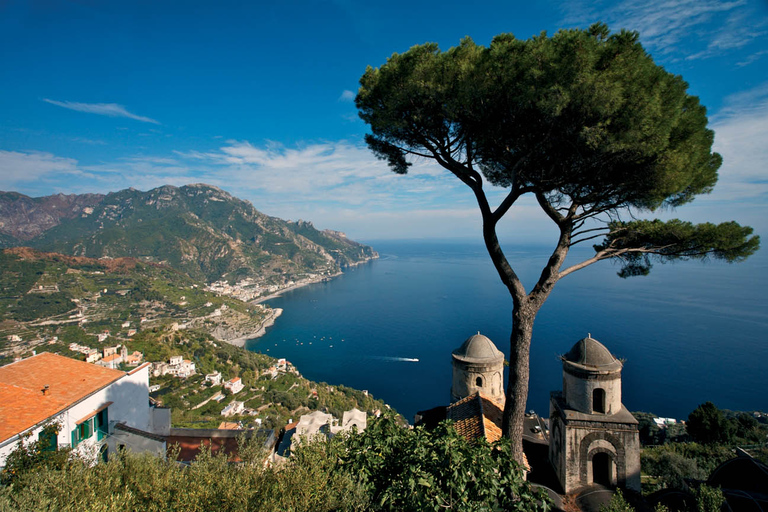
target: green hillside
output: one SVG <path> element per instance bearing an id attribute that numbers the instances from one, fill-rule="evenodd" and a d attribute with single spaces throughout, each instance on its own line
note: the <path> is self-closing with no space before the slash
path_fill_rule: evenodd
<path id="1" fill-rule="evenodd" d="M 353 406 L 370 413 L 387 409 L 384 403 L 359 390 L 309 381 L 290 365 L 282 371 L 268 370 L 276 364 L 275 358 L 245 350 L 222 341 L 213 334 L 227 331 L 236 336 L 254 333 L 273 312 L 270 308 L 215 295 L 183 273 L 168 266 L 148 263 L 129 258 L 102 260 L 39 252 L 26 248 L 12 248 L 0 252 L 0 364 L 8 364 L 15 357 L 28 357 L 33 350 L 53 352 L 82 360 L 85 354 L 70 349 L 70 343 L 102 351 L 106 347 L 124 345 L 129 353 L 140 352 L 145 362 L 167 363 L 171 356 L 180 356 L 195 363 L 196 374 L 186 378 L 164 375 L 152 376 L 149 383 L 160 387 L 151 394 L 161 404 L 172 407 L 172 425 L 215 428 L 224 420 L 279 429 L 289 420 L 316 409 L 326 410 L 339 417 Z M 223 380 L 241 377 L 245 389 L 233 397 L 221 385 L 205 381 L 205 375 L 220 372 Z M 243 401 L 248 409 L 260 411 L 255 415 L 242 415 L 224 418 L 220 412 L 233 400 Z M 100 342 L 98 335 L 110 334 Z"/>
<path id="2" fill-rule="evenodd" d="M 94 198 L 75 215 L 68 211 L 68 215 L 52 220 L 48 214 L 45 229 L 35 225 L 24 225 L 25 221 L 16 219 L 14 225 L 1 218 L 7 228 L 5 232 L 0 231 L 0 244 L 7 246 L 20 244 L 22 239 L 12 236 L 12 232 L 43 232 L 26 240 L 24 244 L 42 250 L 95 258 L 106 257 L 132 257 L 147 261 L 166 263 L 196 279 L 211 282 L 223 279 L 233 282 L 249 277 L 263 284 L 281 284 L 309 275 L 332 275 L 344 267 L 375 257 L 376 253 L 369 247 L 349 240 L 338 232 L 317 230 L 308 222 L 293 223 L 259 213 L 250 203 L 236 198 L 221 189 L 206 185 L 197 184 L 180 187 L 164 186 L 146 192 L 128 189 L 102 196 L 96 205 Z M 0 197 L 0 218 L 23 202 L 27 208 L 42 207 L 25 196 L 6 194 Z M 29 215 L 23 219 L 40 218 Z M 53 200 L 60 196 L 48 196 Z"/>

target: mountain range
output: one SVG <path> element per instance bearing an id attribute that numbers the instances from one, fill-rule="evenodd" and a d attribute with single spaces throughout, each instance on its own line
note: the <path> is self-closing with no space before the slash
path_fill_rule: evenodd
<path id="1" fill-rule="evenodd" d="M 318 230 L 309 222 L 293 222 L 266 215 L 255 209 L 252 204 L 213 186 L 202 184 L 192 184 L 180 187 L 164 186 L 144 192 L 131 188 L 107 194 L 56 195 L 34 198 L 15 192 L 0 192 L 0 248 L 23 246 L 71 255 L 98 258 L 132 257 L 145 261 L 167 264 L 199 280 L 211 282 L 223 279 L 233 282 L 246 277 L 266 284 L 281 284 L 305 274 L 332 274 L 347 266 L 378 257 L 371 247 L 350 240 L 342 233 L 330 230 Z"/>

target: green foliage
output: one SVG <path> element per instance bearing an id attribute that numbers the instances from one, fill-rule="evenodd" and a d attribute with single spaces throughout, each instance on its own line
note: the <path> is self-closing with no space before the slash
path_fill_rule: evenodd
<path id="1" fill-rule="evenodd" d="M 695 441 L 706 444 L 729 443 L 733 440 L 733 425 L 727 420 L 722 412 L 711 402 L 706 402 L 695 409 L 688 417 L 687 428 L 688 433 Z"/>
<path id="2" fill-rule="evenodd" d="M 33 293 L 24 294 L 21 298 L 10 311 L 15 319 L 22 321 L 29 321 L 41 318 L 56 316 L 72 311 L 76 306 L 67 295 L 60 292 L 43 294 Z"/>
<path id="3" fill-rule="evenodd" d="M 42 262 L 27 262 L 16 256 L 0 250 L 0 266 L 3 270 L 0 273 L 0 300 L 12 297 L 18 297 L 28 292 L 42 274 L 45 267 Z"/>
<path id="4" fill-rule="evenodd" d="M 488 48 L 478 46 L 468 38 L 444 53 L 434 44 L 417 45 L 404 54 L 393 54 L 381 68 L 367 68 L 356 101 L 362 119 L 371 126 L 372 134 L 367 136 L 368 145 L 397 172 L 405 173 L 409 165 L 404 158 L 409 150 L 449 158 L 449 151 L 466 151 L 477 162 L 486 178 L 495 186 L 520 186 L 531 191 L 570 197 L 581 204 L 628 205 L 649 209 L 665 204 L 677 206 L 691 200 L 695 194 L 709 192 L 716 182 L 720 156 L 710 152 L 714 134 L 706 128 L 706 112 L 695 97 L 688 95 L 686 82 L 655 64 L 639 43 L 637 33 L 623 31 L 611 35 L 606 25 L 594 25 L 588 30 L 561 30 L 551 37 L 544 35 L 521 41 L 508 33 L 496 36 Z"/>
<path id="5" fill-rule="evenodd" d="M 608 505 L 601 505 L 599 511 L 602 512 L 634 512 L 635 510 L 625 499 L 621 490 L 617 489 L 615 494 L 612 497 Z"/>
<path id="6" fill-rule="evenodd" d="M 718 488 L 713 488 L 706 485 L 701 485 L 696 489 L 695 494 L 697 506 L 697 512 L 720 512 L 725 501 L 722 491 Z"/>
<path id="7" fill-rule="evenodd" d="M 596 252 L 607 250 L 618 251 L 629 249 L 639 249 L 643 252 L 629 252 L 621 256 L 624 265 L 618 276 L 626 277 L 649 274 L 652 260 L 663 261 L 705 259 L 709 258 L 723 260 L 730 263 L 742 261 L 759 249 L 759 236 L 751 236 L 753 231 L 751 227 L 743 227 L 734 222 L 727 222 L 716 225 L 709 223 L 695 225 L 691 223 L 674 219 L 666 222 L 658 220 L 638 220 L 630 222 L 614 222 L 610 224 L 610 232 L 603 243 L 594 247 Z"/>
<path id="8" fill-rule="evenodd" d="M 66 463 L 70 453 L 69 448 L 58 450 L 56 446 L 51 445 L 52 440 L 59 433 L 60 425 L 51 422 L 43 428 L 42 433 L 37 440 L 30 441 L 29 436 L 20 438 L 18 447 L 8 455 L 5 461 L 5 466 L 0 473 L 0 484 L 7 486 L 12 484 L 30 474 L 47 469 L 57 470 L 62 468 Z"/>
<path id="9" fill-rule="evenodd" d="M 541 494 L 532 490 L 523 478 L 523 474 L 513 458 L 509 441 L 504 439 L 492 446 L 483 441 L 467 442 L 447 422 L 430 432 L 422 428 L 408 429 L 398 426 L 393 418 L 386 416 L 372 422 L 363 433 L 350 436 L 346 442 L 346 451 L 340 454 L 340 468 L 357 477 L 370 496 L 373 510 L 410 510 L 419 511 L 464 510 L 481 511 L 504 510 L 547 510 Z"/>
<path id="10" fill-rule="evenodd" d="M 455 510 L 460 511 L 491 510 L 545 510 L 546 506 L 524 481 L 503 443 L 497 447 L 467 443 L 446 426 L 434 434 L 397 427 L 390 419 L 371 423 L 371 430 L 359 435 L 337 436 L 330 441 L 304 444 L 283 466 L 265 469 L 258 443 L 241 443 L 242 464 L 229 464 L 225 456 L 213 456 L 206 450 L 187 468 L 151 455 L 118 454 L 105 463 L 93 466 L 74 457 L 57 468 L 41 467 L 24 472 L 0 489 L 0 509 L 18 510 L 181 511 L 285 511 Z"/>
<path id="11" fill-rule="evenodd" d="M 705 480 L 718 465 L 734 457 L 734 453 L 729 447 L 718 445 L 704 445 L 696 443 L 672 443 L 664 445 L 644 448 L 641 454 L 641 468 L 643 474 L 654 477 L 654 484 L 646 486 L 645 490 L 651 492 L 663 488 L 671 488 L 684 490 L 688 488 L 687 480 Z"/>

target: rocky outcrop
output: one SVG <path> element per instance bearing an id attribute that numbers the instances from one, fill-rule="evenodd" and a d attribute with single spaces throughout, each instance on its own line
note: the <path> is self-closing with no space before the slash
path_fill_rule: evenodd
<path id="1" fill-rule="evenodd" d="M 65 221 L 93 211 L 93 207 L 99 204 L 105 196 L 98 194 L 67 195 L 59 194 L 49 196 L 34 198 L 15 192 L 0 192 L 0 234 L 5 235 L 22 242 L 28 241 Z"/>

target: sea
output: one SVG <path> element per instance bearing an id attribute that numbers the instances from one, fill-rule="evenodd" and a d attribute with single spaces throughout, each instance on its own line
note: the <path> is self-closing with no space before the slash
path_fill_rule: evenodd
<path id="1" fill-rule="evenodd" d="M 562 389 L 562 366 L 559 356 L 567 352 L 574 343 L 590 334 L 624 362 L 622 399 L 628 410 L 651 412 L 663 417 L 683 419 L 701 403 L 711 401 L 724 410 L 768 410 L 768 257 L 764 249 L 742 263 L 688 261 L 654 265 L 649 276 L 619 279 L 617 265 L 604 261 L 571 274 L 559 282 L 536 318 L 531 346 L 530 381 L 527 407 L 547 417 L 550 392 Z M 370 241 L 381 258 L 349 269 L 333 280 L 299 288 L 267 302 L 284 313 L 263 337 L 247 341 L 247 349 L 290 360 L 307 379 L 366 390 L 381 399 L 412 422 L 415 412 L 449 403 L 452 372 L 451 352 L 476 332 L 488 336 L 508 358 L 512 302 L 481 243 L 447 241 Z M 530 290 L 550 253 L 545 247 L 504 244 L 509 261 Z M 567 265 L 589 256 L 589 248 L 578 248 L 569 257 Z"/>

